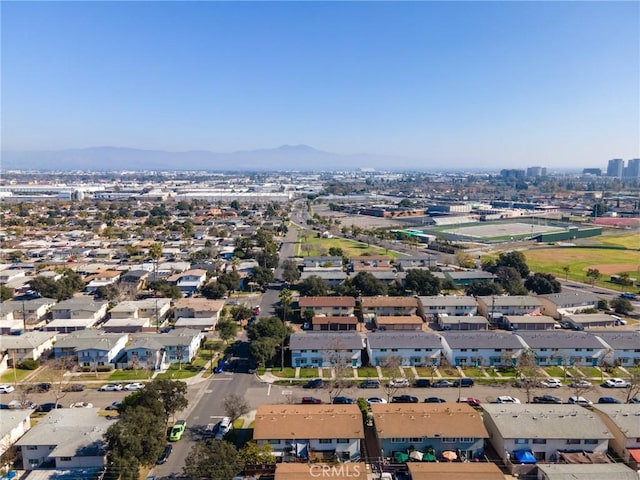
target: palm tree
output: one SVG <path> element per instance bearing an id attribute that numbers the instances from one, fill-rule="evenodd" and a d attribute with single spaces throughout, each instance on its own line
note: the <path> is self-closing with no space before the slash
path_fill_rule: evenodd
<path id="1" fill-rule="evenodd" d="M 566 265 L 562 267 L 562 269 L 565 274 L 565 280 L 568 280 L 568 275 L 570 271 L 570 266 L 568 265 Z"/>
<path id="2" fill-rule="evenodd" d="M 281 339 L 281 343 L 280 347 L 281 351 L 281 372 L 284 368 L 284 343 L 287 329 L 286 324 L 287 311 L 289 307 L 293 301 L 292 291 L 288 289 L 281 290 L 278 298 L 283 308 L 283 334 Z"/>
<path id="3" fill-rule="evenodd" d="M 158 260 L 162 257 L 163 253 L 163 248 L 162 243 L 156 242 L 151 244 L 149 248 L 149 256 L 153 259 L 154 263 L 154 281 L 158 280 L 157 279 L 158 273 Z"/>

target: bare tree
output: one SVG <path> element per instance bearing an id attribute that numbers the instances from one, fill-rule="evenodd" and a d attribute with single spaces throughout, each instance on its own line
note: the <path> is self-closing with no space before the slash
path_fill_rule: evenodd
<path id="1" fill-rule="evenodd" d="M 517 380 L 516 385 L 524 391 L 526 395 L 526 402 L 530 404 L 533 391 L 540 386 L 541 379 L 540 370 L 537 365 L 535 352 L 531 349 L 525 349 L 517 359 L 515 366 Z"/>
<path id="2" fill-rule="evenodd" d="M 628 403 L 634 398 L 640 394 L 640 366 L 635 366 L 637 367 L 627 369 L 631 375 L 628 381 L 630 386 L 626 389 L 626 398 L 625 402 Z"/>
<path id="3" fill-rule="evenodd" d="M 54 397 L 54 403 L 58 403 L 70 390 L 70 386 L 72 377 L 69 374 L 75 371 L 78 366 L 74 358 L 68 356 L 54 359 L 46 366 L 47 378 L 51 384 L 50 392 Z"/>
<path id="4" fill-rule="evenodd" d="M 224 398 L 223 402 L 223 406 L 226 414 L 231 420 L 232 424 L 239 418 L 244 415 L 248 413 L 250 409 L 248 403 L 243 396 L 235 394 L 230 394 Z"/>
<path id="5" fill-rule="evenodd" d="M 402 358 L 398 356 L 387 355 L 380 360 L 380 365 L 383 375 L 382 387 L 387 397 L 388 402 L 391 398 L 404 388 L 399 386 L 398 387 L 397 383 L 392 381 L 400 375 L 400 367 L 402 363 Z"/>
<path id="6" fill-rule="evenodd" d="M 345 348 L 344 343 L 339 339 L 338 339 L 330 346 L 324 362 L 329 364 L 332 372 L 332 379 L 328 382 L 329 390 L 329 399 L 331 403 L 335 397 L 339 396 L 349 383 L 348 378 L 353 378 L 352 371 L 352 362 L 351 351 Z"/>

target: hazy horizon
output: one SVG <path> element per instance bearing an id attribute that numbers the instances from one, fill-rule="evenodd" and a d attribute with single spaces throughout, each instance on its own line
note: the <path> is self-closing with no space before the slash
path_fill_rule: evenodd
<path id="1" fill-rule="evenodd" d="M 107 146 L 170 152 L 231 152 L 278 149 L 281 145 L 307 145 L 322 152 L 361 158 L 352 168 L 366 167 L 366 157 L 395 158 L 399 169 L 525 168 L 532 165 L 553 168 L 605 167 L 610 158 L 640 158 L 640 4 L 633 2 L 7 2 L 2 2 L 2 152 L 51 151 Z"/>

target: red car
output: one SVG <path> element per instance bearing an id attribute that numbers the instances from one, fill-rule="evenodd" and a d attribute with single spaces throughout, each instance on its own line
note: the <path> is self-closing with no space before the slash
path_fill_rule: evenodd
<path id="1" fill-rule="evenodd" d="M 304 404 L 322 404 L 322 400 L 319 399 L 314 397 L 303 397 L 301 403 Z"/>
<path id="2" fill-rule="evenodd" d="M 476 407 L 480 406 L 481 402 L 479 399 L 474 398 L 470 397 L 465 397 L 467 398 L 459 398 L 456 403 L 466 403 L 472 407 Z"/>

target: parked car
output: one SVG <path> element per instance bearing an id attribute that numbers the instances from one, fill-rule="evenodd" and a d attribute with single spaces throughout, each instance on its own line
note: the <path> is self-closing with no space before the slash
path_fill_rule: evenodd
<path id="1" fill-rule="evenodd" d="M 120 384 L 107 384 L 102 386 L 97 390 L 102 391 L 119 391 L 123 390 L 123 386 Z"/>
<path id="2" fill-rule="evenodd" d="M 307 397 L 302 397 L 301 403 L 304 404 L 322 404 L 322 400 L 314 397 L 310 397 L 306 396 Z"/>
<path id="3" fill-rule="evenodd" d="M 438 397 L 428 397 L 426 398 L 425 398 L 423 403 L 446 403 L 446 400 L 443 399 Z"/>
<path id="4" fill-rule="evenodd" d="M 83 384 L 73 383 L 70 384 L 66 385 L 62 388 L 63 393 L 64 392 L 79 392 L 84 391 L 85 387 Z"/>
<path id="5" fill-rule="evenodd" d="M 26 392 L 29 393 L 44 393 L 48 392 L 51 388 L 51 384 L 50 383 L 42 382 L 43 383 L 39 383 L 30 385 L 26 388 Z"/>
<path id="6" fill-rule="evenodd" d="M 541 382 L 542 387 L 553 388 L 557 388 L 562 387 L 562 383 L 560 379 L 554 378 L 549 378 Z"/>
<path id="7" fill-rule="evenodd" d="M 75 402 L 70 405 L 70 408 L 93 408 L 93 404 L 89 402 Z"/>
<path id="8" fill-rule="evenodd" d="M 414 387 L 419 388 L 426 388 L 431 387 L 431 383 L 429 379 L 417 379 L 414 383 Z"/>
<path id="9" fill-rule="evenodd" d="M 64 408 L 62 404 L 55 403 L 49 402 L 51 403 L 44 403 L 36 407 L 36 412 L 41 413 L 45 413 L 49 412 L 54 409 Z"/>
<path id="10" fill-rule="evenodd" d="M 156 463 L 156 464 L 160 465 L 166 463 L 171 453 L 173 448 L 171 444 L 167 444 L 164 449 L 161 455 L 158 459 Z"/>
<path id="11" fill-rule="evenodd" d="M 453 386 L 453 382 L 443 379 L 435 382 L 433 382 L 431 386 L 435 388 L 444 388 L 451 387 Z"/>
<path id="12" fill-rule="evenodd" d="M 333 398 L 332 404 L 351 404 L 355 403 L 355 400 L 351 398 L 342 396 L 340 396 Z"/>
<path id="13" fill-rule="evenodd" d="M 124 386 L 124 390 L 129 391 L 133 391 L 142 389 L 145 385 L 142 383 L 129 383 Z"/>
<path id="14" fill-rule="evenodd" d="M 391 398 L 391 403 L 418 403 L 418 398 L 414 396 L 408 395 L 398 395 L 400 396 L 395 396 Z"/>
<path id="15" fill-rule="evenodd" d="M 581 396 L 573 396 L 569 397 L 568 402 L 570 404 L 574 404 L 582 406 L 591 406 L 592 402 L 589 400 Z"/>
<path id="16" fill-rule="evenodd" d="M 325 385 L 322 379 L 314 379 L 309 381 L 302 387 L 306 389 L 312 389 L 321 388 Z"/>
<path id="17" fill-rule="evenodd" d="M 110 411 L 117 411 L 119 406 L 122 402 L 123 401 L 115 401 L 106 407 L 105 406 L 105 410 Z"/>
<path id="18" fill-rule="evenodd" d="M 371 397 L 367 399 L 367 403 L 370 407 L 373 404 L 386 404 L 387 402 L 384 398 L 376 397 Z"/>
<path id="19" fill-rule="evenodd" d="M 381 383 L 377 380 L 373 379 L 369 379 L 360 383 L 360 388 L 368 388 L 366 389 L 375 388 L 379 388 Z"/>
<path id="20" fill-rule="evenodd" d="M 604 383 L 603 386 L 609 388 L 626 388 L 630 387 L 630 384 L 625 380 L 621 378 L 609 378 L 611 379 L 607 379 Z"/>
<path id="21" fill-rule="evenodd" d="M 405 388 L 410 386 L 409 380 L 405 378 L 395 378 L 397 379 L 392 379 L 389 383 L 389 387 L 396 388 Z"/>
<path id="22" fill-rule="evenodd" d="M 223 417 L 221 421 L 218 423 L 216 432 L 215 439 L 222 440 L 227 433 L 231 430 L 232 424 L 230 417 Z"/>
<path id="23" fill-rule="evenodd" d="M 578 381 L 574 381 L 568 385 L 572 388 L 588 388 L 592 387 L 592 383 L 586 380 L 580 380 Z"/>
<path id="24" fill-rule="evenodd" d="M 466 387 L 464 388 L 472 387 L 474 384 L 474 380 L 471 378 L 463 378 L 459 379 L 456 379 L 453 383 L 453 387 Z"/>
<path id="25" fill-rule="evenodd" d="M 543 395 L 541 396 L 534 396 L 533 401 L 533 403 L 542 404 L 562 404 L 562 400 L 558 397 L 551 395 Z"/>
<path id="26" fill-rule="evenodd" d="M 11 385 L 6 385 L 2 384 L 4 385 L 0 385 L 0 393 L 1 393 L 7 394 L 12 392 L 16 389 Z"/>
<path id="27" fill-rule="evenodd" d="M 186 420 L 178 420 L 173 426 L 170 431 L 169 437 L 169 441 L 177 441 L 181 439 L 186 430 Z"/>
<path id="28" fill-rule="evenodd" d="M 519 399 L 511 396 L 498 396 L 496 400 L 496 403 L 503 404 L 519 404 L 521 403 Z"/>
<path id="29" fill-rule="evenodd" d="M 640 404 L 640 397 L 635 397 L 629 400 L 629 404 Z"/>
<path id="30" fill-rule="evenodd" d="M 636 300 L 637 296 L 634 294 L 630 292 L 624 292 L 619 295 L 620 298 L 631 300 Z"/>
<path id="31" fill-rule="evenodd" d="M 599 404 L 622 404 L 623 402 L 619 400 L 612 397 L 600 397 L 597 402 Z"/>
<path id="32" fill-rule="evenodd" d="M 32 409 L 36 408 L 36 405 L 32 402 L 28 400 L 23 400 L 15 399 L 8 402 L 7 407 L 10 409 Z"/>
<path id="33" fill-rule="evenodd" d="M 478 407 L 481 405 L 481 401 L 478 399 L 471 397 L 462 397 L 464 398 L 459 398 L 456 403 L 466 403 L 471 406 L 474 407 Z"/>

